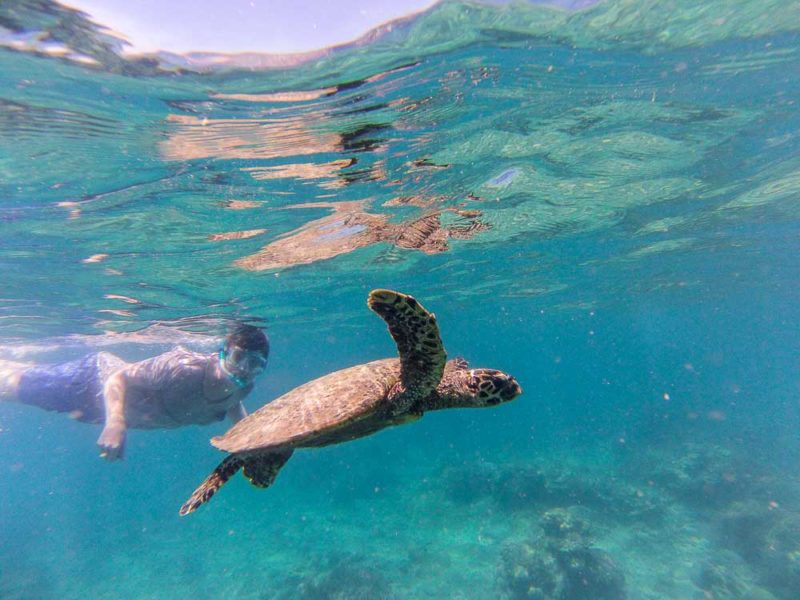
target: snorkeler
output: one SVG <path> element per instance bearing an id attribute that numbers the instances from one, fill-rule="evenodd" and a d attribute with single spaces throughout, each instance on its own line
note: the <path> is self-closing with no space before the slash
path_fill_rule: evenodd
<path id="1" fill-rule="evenodd" d="M 160 355 L 135 363 L 129 363 L 108 352 L 93 353 L 81 359 L 54 365 L 37 365 L 0 360 L 0 401 L 16 402 L 52 411 L 63 412 L 82 422 L 104 424 L 98 443 L 101 458 L 115 460 L 123 457 L 127 429 L 146 429 L 169 428 L 220 421 L 227 417 L 234 423 L 247 416 L 242 401 L 253 388 L 253 380 L 266 368 L 269 352 L 269 340 L 261 329 L 248 325 L 241 325 L 226 337 L 222 349 L 212 354 L 201 354 L 179 347 Z"/>

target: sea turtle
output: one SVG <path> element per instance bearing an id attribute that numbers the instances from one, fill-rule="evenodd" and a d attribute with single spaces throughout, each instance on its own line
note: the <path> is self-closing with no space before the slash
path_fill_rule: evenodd
<path id="1" fill-rule="evenodd" d="M 254 486 L 265 488 L 272 484 L 281 468 L 291 456 L 295 448 L 318 447 L 344 442 L 371 434 L 388 427 L 414 421 L 426 411 L 448 408 L 493 406 L 516 398 L 523 391 L 513 376 L 493 369 L 470 369 L 466 361 L 460 358 L 447 361 L 435 317 L 410 295 L 378 288 L 369 294 L 367 306 L 385 320 L 399 351 L 399 358 L 382 359 L 340 370 L 303 384 L 264 406 L 236 424 L 223 435 L 212 439 L 211 443 L 219 449 L 230 453 L 194 492 L 179 511 L 182 516 L 191 513 L 208 500 L 240 467 Z"/>

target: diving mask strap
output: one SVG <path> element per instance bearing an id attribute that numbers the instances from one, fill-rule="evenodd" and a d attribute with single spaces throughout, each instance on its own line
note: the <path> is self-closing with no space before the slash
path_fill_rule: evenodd
<path id="1" fill-rule="evenodd" d="M 242 378 L 230 372 L 227 368 L 225 364 L 226 352 L 223 347 L 219 352 L 219 361 L 220 367 L 223 372 L 235 385 L 241 389 L 245 389 L 248 385 Z"/>

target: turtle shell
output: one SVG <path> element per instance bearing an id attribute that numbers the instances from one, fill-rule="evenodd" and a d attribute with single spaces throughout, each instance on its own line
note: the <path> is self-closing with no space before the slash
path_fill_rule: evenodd
<path id="1" fill-rule="evenodd" d="M 277 447 L 290 447 L 306 445 L 319 437 L 335 438 L 337 430 L 343 432 L 343 441 L 348 438 L 344 434 L 348 427 L 372 415 L 386 404 L 388 392 L 400 379 L 400 359 L 389 358 L 358 365 L 328 374 L 297 387 L 257 410 L 231 427 L 224 435 L 212 438 L 211 443 L 219 449 L 233 453 L 246 452 Z"/>

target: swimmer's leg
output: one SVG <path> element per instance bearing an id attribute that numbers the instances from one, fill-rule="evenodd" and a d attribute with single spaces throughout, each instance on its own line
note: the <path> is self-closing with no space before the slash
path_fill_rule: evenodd
<path id="1" fill-rule="evenodd" d="M 83 422 L 98 423 L 103 422 L 104 414 L 102 400 L 102 383 L 98 369 L 98 354 L 90 354 L 80 359 L 58 364 L 26 365 L 4 363 L 5 368 L 0 367 L 0 371 L 5 372 L 3 387 L 7 398 L 22 404 L 56 412 L 67 413 L 74 418 Z"/>
<path id="2" fill-rule="evenodd" d="M 15 362 L 12 361 L 0 360 L 0 402 L 19 402 L 18 393 L 19 385 L 21 377 L 25 370 L 33 366 L 32 364 Z"/>

